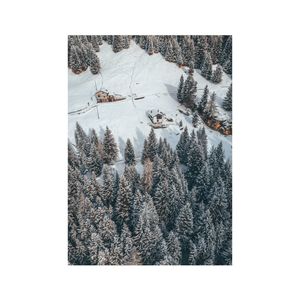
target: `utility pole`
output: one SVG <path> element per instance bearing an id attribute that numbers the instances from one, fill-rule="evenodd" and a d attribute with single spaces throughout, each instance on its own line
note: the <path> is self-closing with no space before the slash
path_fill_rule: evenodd
<path id="1" fill-rule="evenodd" d="M 94 81 L 96 90 L 96 93 L 98 91 L 96 81 Z"/>

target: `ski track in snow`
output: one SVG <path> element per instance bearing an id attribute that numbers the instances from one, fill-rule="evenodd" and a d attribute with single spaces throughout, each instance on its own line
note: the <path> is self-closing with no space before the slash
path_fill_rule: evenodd
<path id="1" fill-rule="evenodd" d="M 150 121 L 146 115 L 146 111 L 153 108 L 159 109 L 175 120 L 175 124 L 163 129 L 155 130 L 157 138 L 166 138 L 172 148 L 176 147 L 181 132 L 177 124 L 182 120 L 183 126 L 187 126 L 190 133 L 194 128 L 192 124 L 192 116 L 186 116 L 178 112 L 177 108 L 179 104 L 176 98 L 178 84 L 181 75 L 187 77 L 184 71 L 172 63 L 167 62 L 160 54 L 154 54 L 150 56 L 142 49 L 131 40 L 130 49 L 125 49 L 118 53 L 114 53 L 109 45 L 104 42 L 100 47 L 100 53 L 101 73 L 97 75 L 92 75 L 89 70 L 78 75 L 73 74 L 69 69 L 68 84 L 69 93 L 68 98 L 68 111 L 72 112 L 90 107 L 86 112 L 79 114 L 69 114 L 69 124 L 68 133 L 70 141 L 74 143 L 74 132 L 77 121 L 87 133 L 89 129 L 94 128 L 102 138 L 106 125 L 112 130 L 119 147 L 119 161 L 115 167 L 122 172 L 123 164 L 123 155 L 127 138 L 130 138 L 134 145 L 137 157 L 141 156 L 144 140 L 148 135 L 151 129 L 149 125 Z M 194 77 L 198 83 L 197 100 L 201 98 L 206 83 L 211 93 L 215 91 L 217 95 L 216 103 L 222 114 L 229 114 L 220 107 L 227 91 L 227 87 L 231 84 L 231 78 L 224 73 L 221 84 L 215 84 L 208 81 L 201 76 L 199 70 L 195 70 Z M 226 158 L 231 158 L 231 146 L 232 140 L 231 136 L 224 136 L 217 132 L 212 130 L 200 121 L 200 128 L 205 125 L 209 147 L 222 141 Z M 120 94 L 127 97 L 124 101 L 98 104 L 90 103 L 95 91 L 95 80 L 98 86 L 112 93 Z M 138 97 L 144 96 L 146 98 L 139 100 L 134 100 L 134 94 Z M 96 104 L 98 108 L 100 119 L 97 117 Z M 138 163 L 137 169 L 142 168 Z"/>

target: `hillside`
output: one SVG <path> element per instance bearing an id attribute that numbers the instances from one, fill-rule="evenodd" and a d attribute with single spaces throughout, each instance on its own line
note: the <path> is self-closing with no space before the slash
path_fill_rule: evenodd
<path id="1" fill-rule="evenodd" d="M 183 126 L 187 126 L 189 131 L 193 130 L 192 117 L 184 115 L 178 112 L 177 108 L 179 104 L 176 98 L 177 88 L 181 74 L 187 77 L 183 69 L 179 68 L 176 64 L 167 62 L 160 54 L 149 55 L 131 40 L 130 49 L 125 49 L 118 53 L 113 52 L 111 46 L 104 42 L 100 47 L 99 57 L 101 64 L 101 73 L 93 76 L 88 70 L 78 75 L 73 74 L 70 70 L 68 75 L 69 95 L 68 105 L 69 115 L 69 139 L 73 142 L 76 121 L 87 131 L 92 127 L 102 135 L 106 125 L 110 128 L 116 138 L 120 151 L 119 158 L 122 159 L 126 140 L 128 138 L 132 139 L 138 158 L 142 150 L 144 138 L 149 134 L 151 127 L 148 125 L 150 121 L 146 115 L 146 111 L 152 109 L 158 109 L 174 119 L 176 124 L 155 131 L 157 137 L 165 138 L 174 149 L 179 139 L 180 133 L 178 122 L 182 120 Z M 214 84 L 206 80 L 199 74 L 199 70 L 195 70 L 194 77 L 198 84 L 197 100 L 202 96 L 204 85 L 208 85 L 210 92 L 216 92 L 218 109 L 222 113 L 227 114 L 220 106 L 232 79 L 224 73 L 222 83 Z M 120 102 L 104 103 L 98 104 L 99 120 L 95 105 L 96 101 L 94 96 L 96 88 L 106 89 L 111 93 L 120 94 L 128 98 Z M 222 141 L 226 157 L 231 159 L 231 136 L 224 136 L 217 132 L 207 128 L 209 147 Z M 139 100 L 132 100 L 132 93 L 139 97 L 143 96 L 146 98 Z M 70 113 L 82 109 L 84 113 Z"/>

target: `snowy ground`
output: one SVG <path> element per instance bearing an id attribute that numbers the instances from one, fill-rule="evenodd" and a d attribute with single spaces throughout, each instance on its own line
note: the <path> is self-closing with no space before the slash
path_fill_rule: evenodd
<path id="1" fill-rule="evenodd" d="M 167 62 L 160 54 L 149 55 L 131 40 L 130 48 L 115 54 L 106 42 L 100 48 L 101 75 L 92 75 L 89 70 L 77 76 L 69 70 L 69 98 L 68 102 L 69 116 L 69 139 L 74 143 L 74 129 L 77 121 L 87 131 L 93 127 L 102 137 L 106 125 L 112 130 L 120 149 L 120 158 L 122 160 L 127 137 L 131 139 L 135 147 L 136 155 L 140 156 L 143 146 L 144 139 L 150 132 L 149 120 L 145 112 L 151 108 L 159 109 L 178 122 L 182 120 L 184 126 L 188 126 L 189 132 L 194 128 L 191 123 L 192 119 L 178 112 L 178 103 L 176 99 L 177 88 L 181 74 L 187 76 L 182 69 L 178 68 L 175 64 Z M 201 97 L 204 87 L 208 85 L 210 92 L 215 91 L 217 95 L 217 104 L 220 106 L 231 82 L 230 78 L 224 73 L 221 84 L 214 84 L 207 81 L 199 74 L 199 70 L 195 70 L 194 77 L 198 84 L 197 99 Z M 125 101 L 97 104 L 93 96 L 97 87 L 106 89 L 111 93 L 120 94 L 127 97 Z M 226 157 L 231 159 L 231 137 L 223 135 L 206 127 L 209 142 L 209 146 L 223 142 Z M 174 124 L 162 129 L 155 129 L 157 137 L 165 137 L 172 147 L 176 146 L 181 132 L 178 125 Z M 146 96 L 140 100 L 133 100 L 132 93 L 138 96 Z M 70 113 L 81 109 L 83 113 Z M 223 110 L 219 107 L 221 114 L 227 114 Z M 99 118 L 96 111 L 98 106 Z"/>

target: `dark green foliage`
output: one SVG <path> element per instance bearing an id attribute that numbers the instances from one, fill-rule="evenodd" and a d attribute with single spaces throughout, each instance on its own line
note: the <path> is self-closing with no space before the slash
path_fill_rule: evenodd
<path id="1" fill-rule="evenodd" d="M 106 129 L 104 136 L 103 145 L 103 159 L 104 163 L 109 164 L 111 164 L 117 159 L 118 155 L 118 148 L 111 131 L 107 126 Z"/>
<path id="2" fill-rule="evenodd" d="M 228 111 L 232 111 L 232 84 L 231 84 L 228 90 L 225 98 L 223 104 L 223 108 Z"/>
<path id="3" fill-rule="evenodd" d="M 135 165 L 136 163 L 135 155 L 133 146 L 130 140 L 131 139 L 127 139 L 125 150 L 125 164 L 130 165 Z"/>

